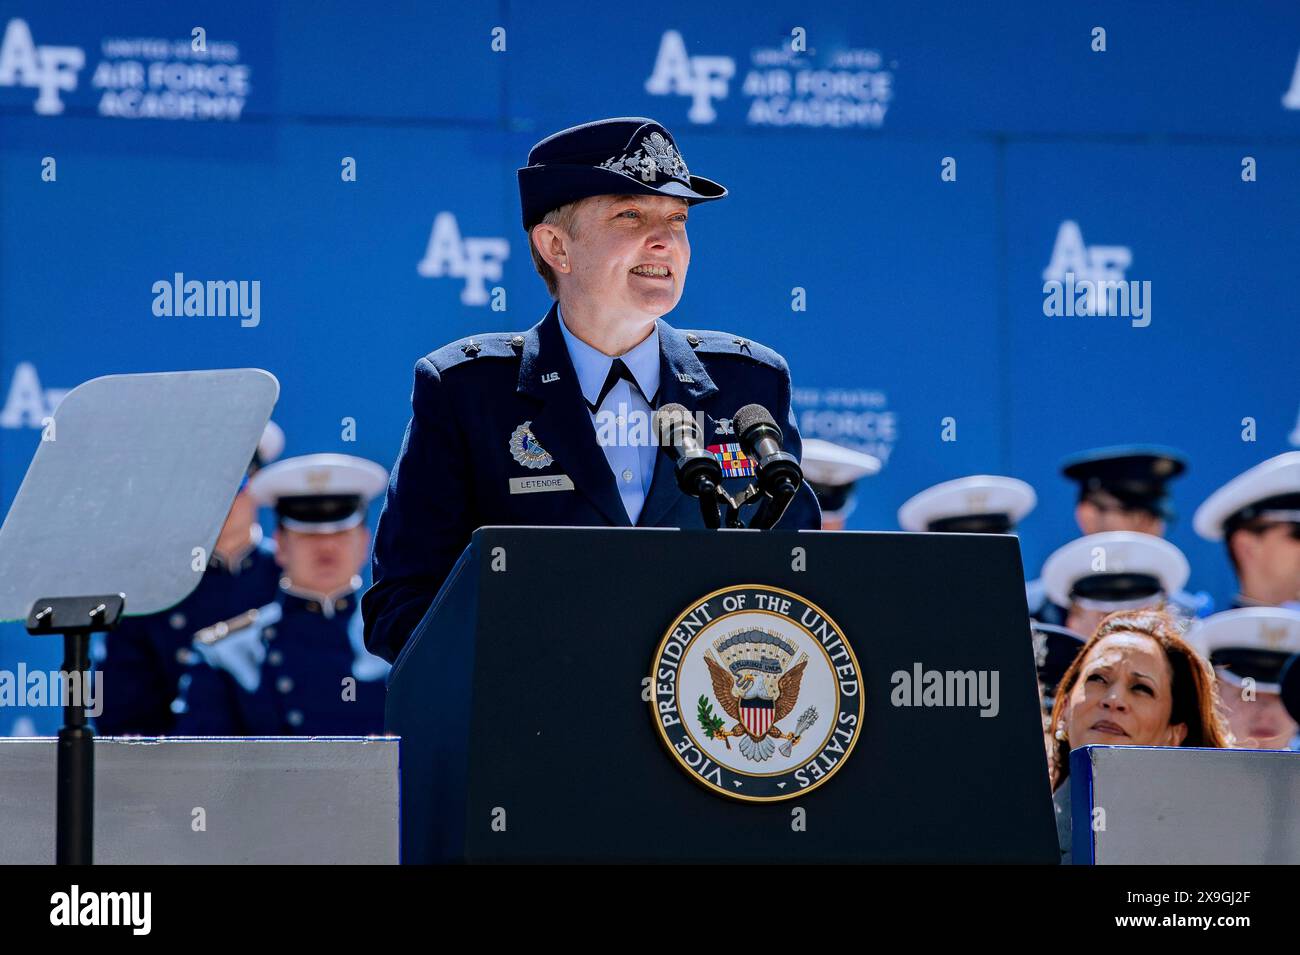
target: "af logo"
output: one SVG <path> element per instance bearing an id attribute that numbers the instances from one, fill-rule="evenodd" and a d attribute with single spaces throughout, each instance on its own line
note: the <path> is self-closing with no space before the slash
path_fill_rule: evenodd
<path id="1" fill-rule="evenodd" d="M 0 428 L 10 429 L 29 428 L 43 429 L 45 419 L 53 414 L 58 405 L 70 389 L 64 388 L 47 388 L 42 385 L 35 364 L 23 360 L 14 369 L 10 384 L 0 411 Z"/>
<path id="2" fill-rule="evenodd" d="M 864 709 L 858 663 L 842 631 L 821 609 L 790 591 L 752 583 L 715 591 L 687 609 L 673 622 L 655 653 L 651 669 L 651 710 L 659 733 L 673 758 L 695 781 L 720 794 L 744 801 L 767 802 L 798 797 L 825 783 L 843 766 L 858 739 Z"/>
<path id="3" fill-rule="evenodd" d="M 77 88 L 78 73 L 85 65 L 85 52 L 79 47 L 65 46 L 35 45 L 28 23 L 21 19 L 15 18 L 8 21 L 0 48 L 0 86 L 22 86 L 39 90 L 34 106 L 35 112 L 41 115 L 56 115 L 63 112 L 64 105 L 59 95 L 60 91 L 72 92 Z"/>
<path id="4" fill-rule="evenodd" d="M 502 265 L 509 255 L 509 242 L 503 237 L 472 237 L 462 238 L 455 215 L 443 210 L 435 218 L 424 257 L 417 265 L 417 272 L 424 277 L 434 278 L 448 276 L 465 279 L 465 285 L 460 296 L 463 304 L 476 306 L 488 304 L 489 297 L 485 281 L 499 282 L 503 275 Z"/>
<path id="5" fill-rule="evenodd" d="M 668 30 L 663 34 L 652 73 L 645 83 L 646 92 L 652 95 L 685 95 L 693 98 L 687 118 L 694 123 L 711 123 L 717 118 L 712 100 L 727 98 L 729 81 L 735 74 L 735 61 L 731 57 L 716 55 L 688 55 L 682 35 L 678 31 Z"/>
<path id="6" fill-rule="evenodd" d="M 1078 279 L 1101 280 L 1123 280 L 1127 269 L 1132 263 L 1132 253 L 1130 247 L 1116 246 L 1086 246 L 1079 226 L 1076 221 L 1066 220 L 1060 225 L 1050 261 L 1043 273 L 1043 280 L 1064 281 L 1068 273 L 1073 273 Z"/>

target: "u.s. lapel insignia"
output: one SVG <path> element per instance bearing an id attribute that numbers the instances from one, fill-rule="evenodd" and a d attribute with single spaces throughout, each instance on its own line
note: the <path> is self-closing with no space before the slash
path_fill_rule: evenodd
<path id="1" fill-rule="evenodd" d="M 524 467 L 532 469 L 543 469 L 553 464 L 553 458 L 540 444 L 531 431 L 531 421 L 525 421 L 513 431 L 510 441 L 510 450 L 515 460 Z"/>
<path id="2" fill-rule="evenodd" d="M 732 420 L 727 418 L 722 418 L 716 420 L 716 434 L 720 436 L 734 435 L 735 433 Z"/>

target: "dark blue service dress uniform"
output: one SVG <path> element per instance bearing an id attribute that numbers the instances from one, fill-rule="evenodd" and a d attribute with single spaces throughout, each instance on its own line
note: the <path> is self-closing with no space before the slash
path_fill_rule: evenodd
<path id="1" fill-rule="evenodd" d="M 371 735 L 383 733 L 385 689 L 389 665 L 364 650 L 356 593 L 345 594 L 326 606 L 319 599 L 281 590 L 273 603 L 261 609 L 251 632 L 233 633 L 224 639 L 257 640 L 263 655 L 255 688 L 250 690 L 225 669 L 201 661 L 183 678 L 177 729 L 179 735 L 214 736 L 260 736 Z"/>
<path id="2" fill-rule="evenodd" d="M 103 657 L 98 664 L 98 677 L 103 694 L 103 711 L 95 721 L 100 735 L 166 735 L 175 731 L 173 705 L 178 693 L 178 681 L 196 659 L 191 647 L 195 632 L 274 600 L 281 574 L 270 543 L 264 540 L 230 565 L 214 553 L 196 589 L 175 607 L 159 613 L 124 619 L 117 629 L 104 635 Z"/>
<path id="3" fill-rule="evenodd" d="M 363 597 L 366 643 L 373 653 L 392 661 L 419 623 L 476 528 L 490 525 L 632 526 L 578 383 L 554 303 L 542 322 L 522 334 L 495 333 L 463 339 L 430 353 L 416 363 L 411 418 L 391 479 L 375 539 L 372 586 Z M 704 444 L 717 449 L 739 441 L 729 420 L 744 404 L 761 403 L 782 427 L 785 449 L 799 457 L 802 445 L 791 407 L 791 380 L 786 361 L 774 351 L 742 337 L 718 331 L 682 331 L 659 320 L 660 386 L 653 407 L 676 402 L 705 415 Z M 703 528 L 699 503 L 680 492 L 669 455 L 659 454 L 649 491 L 635 526 Z M 821 517 L 815 494 L 805 483 L 776 527 L 784 530 L 820 528 Z M 754 479 L 727 464 L 724 487 L 735 495 Z M 545 478 L 555 490 L 523 492 L 519 482 Z"/>

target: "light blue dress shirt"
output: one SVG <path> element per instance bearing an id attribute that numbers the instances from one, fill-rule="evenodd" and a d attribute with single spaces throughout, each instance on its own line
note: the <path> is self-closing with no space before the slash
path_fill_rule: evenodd
<path id="1" fill-rule="evenodd" d="M 660 359 L 657 323 L 650 336 L 620 357 L 636 381 L 641 391 L 620 378 L 594 413 L 589 413 L 598 439 L 613 474 L 623 503 L 632 524 L 636 523 L 650 489 L 658 448 L 653 439 L 652 407 L 647 400 L 655 399 L 660 383 Z M 561 329 L 583 395 L 589 406 L 596 402 L 613 362 L 612 358 L 577 338 L 568 328 L 557 306 Z"/>

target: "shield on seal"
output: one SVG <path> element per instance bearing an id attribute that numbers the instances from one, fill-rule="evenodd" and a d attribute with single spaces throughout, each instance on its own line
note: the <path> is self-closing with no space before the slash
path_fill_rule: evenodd
<path id="1" fill-rule="evenodd" d="M 773 723 L 774 709 L 774 701 L 756 697 L 742 700 L 740 706 L 740 714 L 742 723 L 749 734 L 757 740 L 765 737 Z"/>

